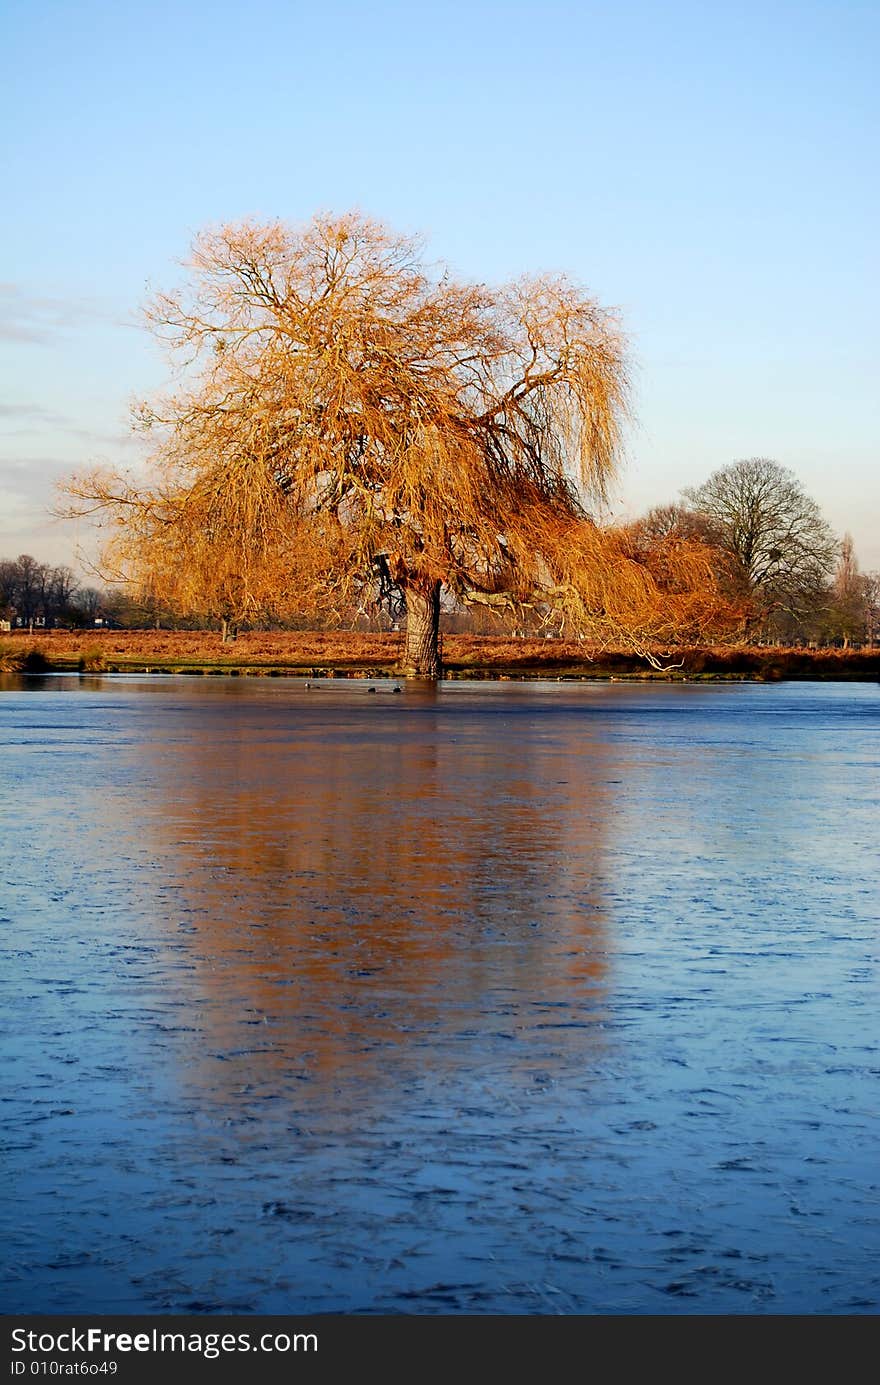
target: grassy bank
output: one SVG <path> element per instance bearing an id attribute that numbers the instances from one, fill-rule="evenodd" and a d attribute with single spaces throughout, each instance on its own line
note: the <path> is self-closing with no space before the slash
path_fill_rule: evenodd
<path id="1" fill-rule="evenodd" d="M 16 632 L 0 640 L 0 670 L 164 673 L 376 677 L 393 676 L 397 670 L 402 652 L 401 635 L 346 632 L 247 632 L 224 646 L 217 635 L 209 632 L 157 631 L 48 631 L 38 635 Z M 504 636 L 444 635 L 443 660 L 447 677 L 701 679 L 877 681 L 880 677 L 880 649 L 861 651 L 792 649 L 776 647 L 722 646 L 653 651 L 665 666 L 660 672 L 626 650 L 596 650 L 579 641 L 516 639 Z"/>

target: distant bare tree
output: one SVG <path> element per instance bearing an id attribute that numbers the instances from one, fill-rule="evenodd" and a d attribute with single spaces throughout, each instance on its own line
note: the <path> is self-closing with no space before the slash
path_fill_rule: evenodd
<path id="1" fill-rule="evenodd" d="M 16 564 L 10 560 L 0 560 L 0 617 L 9 618 L 14 615 L 15 607 L 16 577 Z"/>
<path id="2" fill-rule="evenodd" d="M 63 620 L 71 615 L 73 601 L 79 585 L 75 575 L 69 567 L 62 565 L 46 569 L 44 580 L 44 605 L 46 616 Z"/>
<path id="3" fill-rule="evenodd" d="M 717 527 L 709 517 L 682 505 L 671 503 L 654 507 L 633 524 L 633 530 L 650 542 L 664 541 L 670 538 L 693 541 L 711 546 L 721 542 L 721 535 Z"/>
<path id="4" fill-rule="evenodd" d="M 869 642 L 873 639 L 874 613 L 876 605 L 876 574 L 861 574 L 852 536 L 847 532 L 841 542 L 834 577 L 826 597 L 822 635 L 827 639 L 842 643 L 846 647 L 853 643 Z"/>
<path id="5" fill-rule="evenodd" d="M 40 562 L 29 554 L 22 554 L 17 559 L 0 561 L 0 608 L 6 615 L 31 628 L 36 621 L 52 623 L 70 618 L 72 600 L 77 588 L 77 581 L 69 567 L 61 566 L 56 567 Z"/>
<path id="6" fill-rule="evenodd" d="M 87 624 L 92 624 L 96 618 L 100 615 L 105 603 L 106 598 L 105 593 L 95 587 L 83 587 L 76 592 L 75 603 L 76 614 L 81 621 Z"/>
<path id="7" fill-rule="evenodd" d="M 683 491 L 691 511 L 711 525 L 717 542 L 735 559 L 734 575 L 753 606 L 757 620 L 766 621 L 776 609 L 796 614 L 808 612 L 824 590 L 838 550 L 837 540 L 814 500 L 809 497 L 792 471 L 765 457 L 739 460 L 713 473 L 703 485 Z"/>
<path id="8" fill-rule="evenodd" d="M 42 602 L 45 588 L 46 568 L 29 554 L 22 554 L 15 562 L 16 576 L 13 602 L 17 617 L 25 624 L 32 628 L 34 622 L 42 613 Z"/>
<path id="9" fill-rule="evenodd" d="M 864 574 L 865 610 L 866 624 L 865 637 L 868 644 L 873 648 L 880 635 L 880 572 L 876 571 Z"/>

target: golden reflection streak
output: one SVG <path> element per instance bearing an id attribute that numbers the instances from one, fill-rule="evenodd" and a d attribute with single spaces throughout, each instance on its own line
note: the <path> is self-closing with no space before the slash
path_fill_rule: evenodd
<path id="1" fill-rule="evenodd" d="M 180 911 L 198 926 L 194 957 L 204 995 L 205 1050 L 240 1052 L 258 1039 L 260 1072 L 278 1065 L 327 1072 L 357 1069 L 371 1079 L 416 1036 L 437 1048 L 453 1033 L 522 1029 L 530 1002 L 544 1021 L 589 1001 L 592 1017 L 600 1014 L 608 956 L 602 893 L 613 749 L 585 728 L 573 741 L 571 723 L 519 711 L 470 714 L 431 706 L 424 698 L 370 706 L 361 692 L 317 704 L 300 695 L 265 716 L 259 704 L 233 697 L 218 700 L 203 719 L 196 705 L 173 741 L 147 740 L 141 779 L 160 800 L 148 817 Z M 584 1030 L 558 1031 L 556 1043 L 584 1042 Z"/>

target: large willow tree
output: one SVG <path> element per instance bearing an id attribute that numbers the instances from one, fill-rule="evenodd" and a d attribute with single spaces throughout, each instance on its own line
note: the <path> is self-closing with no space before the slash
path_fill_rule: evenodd
<path id="1" fill-rule="evenodd" d="M 101 472 L 73 479 L 68 488 L 80 513 L 95 512 L 112 527 L 105 561 L 127 580 L 183 611 L 212 611 L 225 619 L 350 610 L 366 593 L 395 598 L 406 613 L 406 673 L 431 677 L 438 673 L 438 623 L 442 589 L 464 602 L 537 607 L 598 641 L 636 644 L 692 633 L 718 614 L 709 568 L 699 547 L 675 541 L 645 553 L 625 531 L 600 528 L 589 516 L 614 475 L 627 406 L 626 346 L 615 317 L 563 277 L 528 278 L 498 289 L 459 283 L 422 262 L 419 244 L 357 215 L 316 219 L 303 229 L 247 223 L 205 232 L 197 239 L 184 287 L 153 299 L 147 319 L 183 365 L 177 392 L 140 410 L 140 420 L 156 437 L 151 484 Z"/>

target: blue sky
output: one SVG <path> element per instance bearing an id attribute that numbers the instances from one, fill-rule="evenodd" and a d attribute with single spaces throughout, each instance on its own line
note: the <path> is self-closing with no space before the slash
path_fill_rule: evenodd
<path id="1" fill-rule="evenodd" d="M 305 221 L 316 211 L 359 207 L 399 230 L 424 232 L 431 252 L 463 276 L 492 283 L 528 271 L 565 269 L 623 315 L 635 362 L 637 418 L 613 511 L 622 518 L 669 499 L 736 457 L 767 455 L 793 468 L 838 531 L 851 530 L 863 568 L 880 568 L 880 407 L 877 388 L 878 96 L 880 9 L 876 3 L 668 3 L 426 4 L 197 0 L 188 4 L 2 0 L 0 44 L 5 55 L 0 110 L 4 131 L 0 359 L 0 558 L 25 551 L 54 562 L 73 560 L 75 533 L 47 518 L 53 479 L 79 465 L 136 462 L 137 448 L 128 435 L 128 405 L 166 382 L 167 366 L 136 320 L 148 286 L 172 283 L 194 233 L 206 224 L 251 216 Z"/>

